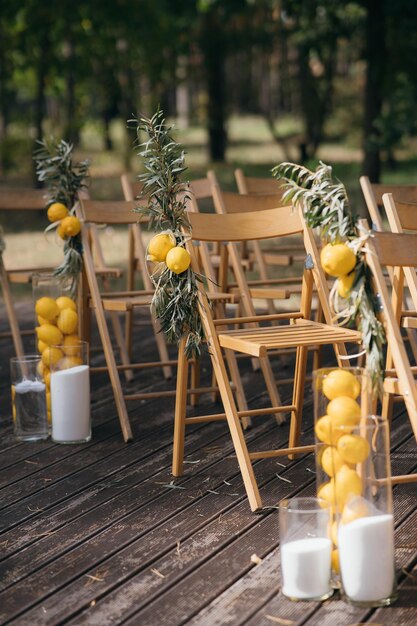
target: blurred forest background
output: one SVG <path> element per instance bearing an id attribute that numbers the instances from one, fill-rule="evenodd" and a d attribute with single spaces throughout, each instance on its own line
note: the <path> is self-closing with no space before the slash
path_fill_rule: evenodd
<path id="1" fill-rule="evenodd" d="M 359 173 L 365 173 L 374 181 L 416 182 L 417 108 L 417 2 L 413 0 L 153 0 L 62 0 L 52 3 L 35 0 L 0 0 L 0 173 L 3 184 L 35 184 L 31 156 L 35 140 L 45 137 L 65 138 L 75 144 L 78 156 L 91 158 L 93 176 L 106 179 L 101 194 L 112 194 L 109 181 L 125 169 L 139 169 L 134 149 L 135 135 L 125 122 L 135 114 L 152 114 L 159 105 L 180 131 L 177 139 L 186 145 L 190 178 L 200 175 L 214 164 L 222 182 L 231 185 L 233 167 L 240 165 L 250 174 L 269 176 L 271 166 L 284 159 L 313 164 L 320 158 L 338 166 L 334 172 L 349 186 L 357 188 Z"/>

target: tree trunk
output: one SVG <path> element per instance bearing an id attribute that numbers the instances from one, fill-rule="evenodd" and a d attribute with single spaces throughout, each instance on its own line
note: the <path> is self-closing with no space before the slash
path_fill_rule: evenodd
<path id="1" fill-rule="evenodd" d="M 226 120 L 225 105 L 225 75 L 226 43 L 221 20 L 217 14 L 218 8 L 215 4 L 203 17 L 203 27 L 201 41 L 204 58 L 208 101 L 207 106 L 207 122 L 209 141 L 209 152 L 211 161 L 224 161 L 227 142 L 227 137 L 225 124 Z"/>
<path id="2" fill-rule="evenodd" d="M 43 137 L 43 122 L 45 115 L 45 88 L 48 66 L 49 44 L 50 44 L 48 31 L 44 31 L 42 35 L 40 49 L 40 58 L 37 66 L 36 79 L 35 117 L 36 140 L 40 141 Z M 33 174 L 35 186 L 39 189 L 43 185 L 38 181 L 36 173 L 36 164 L 33 160 Z"/>
<path id="3" fill-rule="evenodd" d="M 379 182 L 381 171 L 381 156 L 379 142 L 379 132 L 375 124 L 381 113 L 383 100 L 382 95 L 384 71 L 385 47 L 384 30 L 385 26 L 384 3 L 379 0 L 367 0 L 366 5 L 368 10 L 366 20 L 365 33 L 366 47 L 365 56 L 367 64 L 364 100 L 363 141 L 364 156 L 362 166 L 362 173 L 370 178 L 371 182 Z"/>
<path id="4" fill-rule="evenodd" d="M 67 62 L 66 89 L 66 127 L 65 136 L 67 141 L 76 145 L 79 143 L 79 126 L 76 111 L 76 103 L 75 88 L 76 84 L 74 68 L 74 48 L 72 40 L 67 42 L 68 47 Z"/>

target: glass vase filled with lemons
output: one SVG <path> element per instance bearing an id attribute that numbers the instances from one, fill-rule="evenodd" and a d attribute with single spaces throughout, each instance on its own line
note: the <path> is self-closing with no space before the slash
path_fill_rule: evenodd
<path id="1" fill-rule="evenodd" d="M 332 558 L 333 582 L 335 586 L 339 586 L 340 572 L 338 541 L 339 522 L 346 503 L 352 497 L 361 495 L 363 488 L 361 476 L 356 466 L 363 461 L 369 453 L 367 441 L 356 433 L 356 428 L 371 412 L 371 393 L 370 380 L 365 370 L 361 368 L 322 368 L 314 372 L 313 377 L 315 424 L 316 460 L 317 496 L 330 504 L 332 512 L 329 535 L 333 543 Z"/>
<path id="2" fill-rule="evenodd" d="M 38 273 L 32 275 L 32 283 L 35 319 L 35 340 L 36 348 L 41 356 L 41 361 L 39 365 L 40 373 L 44 378 L 46 386 L 46 396 L 49 427 L 51 424 L 50 363 L 50 347 L 58 345 L 70 347 L 80 342 L 79 329 L 79 314 L 76 295 L 74 295 L 70 281 L 63 280 L 49 273 Z"/>

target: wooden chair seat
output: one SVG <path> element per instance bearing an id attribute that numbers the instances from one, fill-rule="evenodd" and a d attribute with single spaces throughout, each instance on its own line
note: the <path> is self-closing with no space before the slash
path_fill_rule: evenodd
<path id="1" fill-rule="evenodd" d="M 360 342 L 362 336 L 359 332 L 339 327 L 330 327 L 325 324 L 303 319 L 296 319 L 293 324 L 275 327 L 259 328 L 251 328 L 240 330 L 233 330 L 219 333 L 219 342 L 222 347 L 232 349 L 259 357 L 266 356 L 268 350 L 301 346 L 325 345 L 330 343 L 353 342 Z"/>

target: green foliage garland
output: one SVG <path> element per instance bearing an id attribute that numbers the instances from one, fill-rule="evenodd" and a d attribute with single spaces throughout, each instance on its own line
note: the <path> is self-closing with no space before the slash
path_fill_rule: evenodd
<path id="1" fill-rule="evenodd" d="M 141 132 L 148 138 L 139 145 L 139 154 L 146 172 L 138 176 L 143 185 L 142 197 L 147 200 L 147 206 L 134 209 L 139 213 L 149 218 L 149 228 L 166 231 L 173 235 L 177 246 L 184 247 L 191 228 L 186 213 L 187 195 L 187 186 L 180 179 L 185 170 L 185 151 L 171 136 L 172 127 L 166 126 L 162 111 L 158 110 L 151 118 L 143 117 L 128 122 L 135 124 L 139 143 Z M 163 263 L 159 263 L 151 275 L 155 290 L 151 308 L 169 342 L 178 343 L 181 338 L 186 337 L 185 352 L 188 357 L 200 354 L 204 334 L 198 310 L 198 282 L 203 279 L 189 268 L 181 274 L 175 274 Z"/>
<path id="2" fill-rule="evenodd" d="M 333 180 L 331 167 L 321 162 L 314 173 L 301 165 L 285 162 L 273 168 L 272 173 L 275 178 L 285 181 L 287 189 L 283 198 L 301 205 L 309 228 L 319 228 L 321 237 L 325 242 L 336 243 L 344 242 L 355 252 L 356 258 L 355 275 L 352 287 L 346 299 L 339 299 L 336 290 L 332 290 L 332 305 L 339 323 L 346 324 L 357 322 L 363 337 L 363 343 L 367 356 L 367 368 L 370 373 L 375 389 L 380 393 L 384 369 L 384 346 L 386 342 L 384 329 L 378 318 L 379 304 L 372 289 L 370 272 L 365 262 L 362 247 L 369 233 L 360 236 L 351 211 L 345 187 L 341 182 Z"/>
<path id="3" fill-rule="evenodd" d="M 72 157 L 73 153 L 73 145 L 63 140 L 56 142 L 43 139 L 34 151 L 33 155 L 36 165 L 36 172 L 39 181 L 46 185 L 48 201 L 46 208 L 55 202 L 63 203 L 69 210 L 70 215 L 75 213 L 75 204 L 79 198 L 79 193 L 87 188 L 89 160 L 73 163 Z M 81 233 L 66 239 L 64 245 L 64 261 L 54 270 L 54 275 L 64 280 L 68 278 L 71 282 L 70 291 L 75 293 L 78 276 L 82 268 L 82 250 Z M 56 228 L 59 224 L 58 222 L 45 229 Z"/>

